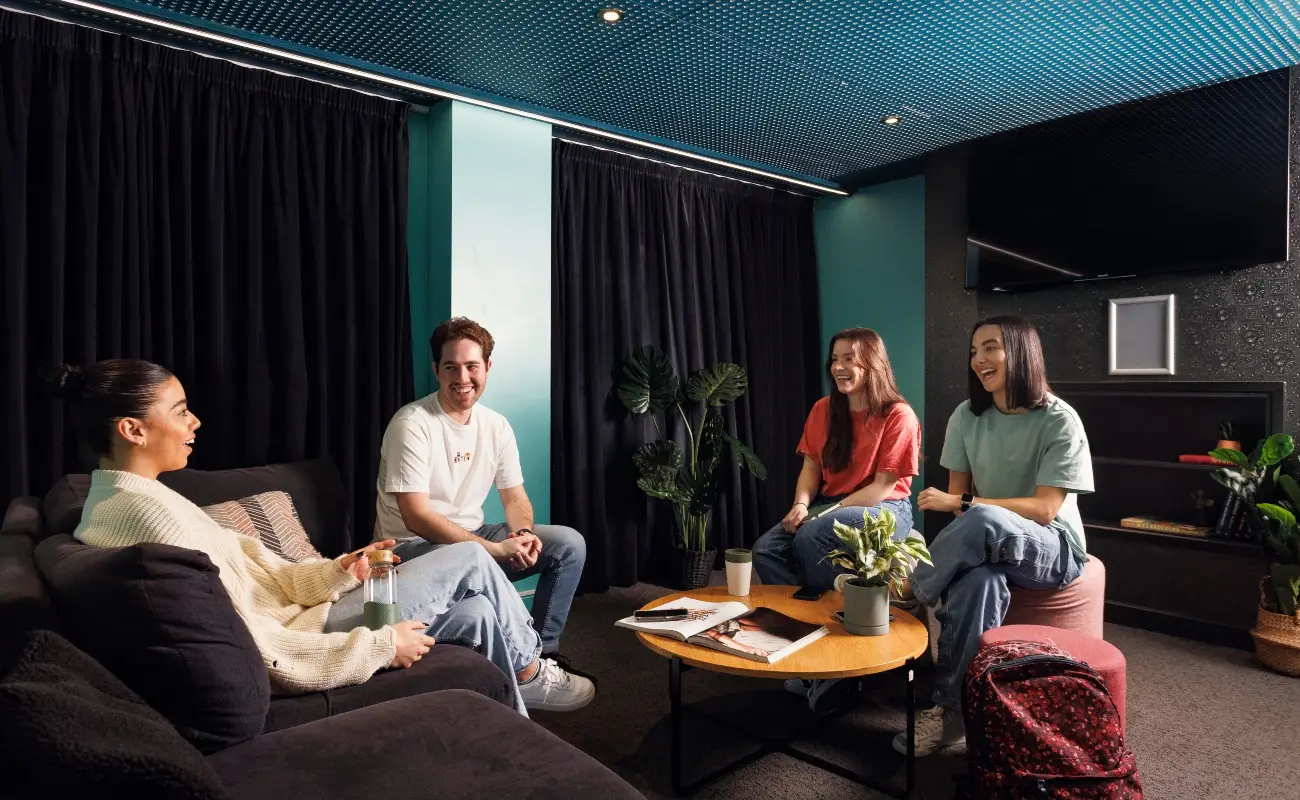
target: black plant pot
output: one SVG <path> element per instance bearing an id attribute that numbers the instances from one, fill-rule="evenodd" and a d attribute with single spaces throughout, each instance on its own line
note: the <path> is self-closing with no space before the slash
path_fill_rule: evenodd
<path id="1" fill-rule="evenodd" d="M 708 586 L 716 556 L 716 548 L 711 548 L 704 552 L 673 547 L 670 565 L 670 579 L 676 589 L 691 590 Z"/>

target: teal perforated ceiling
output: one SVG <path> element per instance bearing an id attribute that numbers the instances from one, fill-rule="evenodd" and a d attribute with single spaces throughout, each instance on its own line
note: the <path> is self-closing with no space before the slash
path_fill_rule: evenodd
<path id="1" fill-rule="evenodd" d="M 445 88 L 462 88 L 502 102 L 552 110 L 558 115 L 792 175 L 828 180 L 915 156 L 963 140 L 1129 100 L 1222 81 L 1300 63 L 1300 0 L 626 0 L 99 0 L 115 5 L 319 55 Z M 617 26 L 602 23 L 597 12 L 610 5 L 627 14 Z M 902 123 L 891 127 L 880 122 L 886 114 L 898 114 Z"/>

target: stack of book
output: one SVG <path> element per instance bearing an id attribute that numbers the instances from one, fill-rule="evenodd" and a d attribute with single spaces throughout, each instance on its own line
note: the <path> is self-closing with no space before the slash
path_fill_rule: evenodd
<path id="1" fill-rule="evenodd" d="M 1255 541 L 1255 536 L 1247 524 L 1247 510 L 1246 503 L 1233 493 L 1229 493 L 1222 503 L 1221 511 L 1215 526 L 1209 534 L 1212 538 L 1222 538 L 1249 541 Z"/>

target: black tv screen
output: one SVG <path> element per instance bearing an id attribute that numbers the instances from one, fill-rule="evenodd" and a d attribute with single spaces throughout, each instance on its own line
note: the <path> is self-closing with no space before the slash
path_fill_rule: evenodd
<path id="1" fill-rule="evenodd" d="M 966 287 L 1007 291 L 1068 282 L 1128 277 L 1179 271 L 1226 270 L 1285 260 L 1288 256 L 1288 137 L 1289 80 L 1285 69 L 1200 89 L 1129 103 L 991 136 L 973 143 L 969 151 L 967 197 L 968 225 Z"/>

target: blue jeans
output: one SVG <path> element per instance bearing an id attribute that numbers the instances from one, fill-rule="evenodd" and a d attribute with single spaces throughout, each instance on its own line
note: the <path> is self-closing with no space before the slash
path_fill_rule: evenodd
<path id="1" fill-rule="evenodd" d="M 932 606 L 942 598 L 943 604 L 936 616 L 941 625 L 933 700 L 937 705 L 960 711 L 966 669 L 978 650 L 981 633 L 1001 625 L 1007 613 L 1010 597 L 1008 582 L 1024 588 L 1039 590 L 1059 589 L 1067 585 L 1081 573 L 1081 561 L 1072 553 L 1063 530 L 1038 524 L 1008 510 L 985 504 L 977 504 L 939 532 L 929 546 L 933 565 L 918 564 L 911 578 L 912 589 L 918 600 Z"/>
<path id="2" fill-rule="evenodd" d="M 540 632 L 543 653 L 554 655 L 557 651 L 585 563 L 586 547 L 584 538 L 575 529 L 554 525 L 536 525 L 533 532 L 542 541 L 542 550 L 535 565 L 520 572 L 501 566 L 509 582 L 541 574 L 533 601 L 532 617 L 535 629 Z M 447 546 L 434 544 L 421 538 L 399 544 L 394 550 L 405 562 Z M 510 529 L 506 524 L 485 525 L 473 533 L 493 543 L 507 540 Z"/>
<path id="3" fill-rule="evenodd" d="M 880 506 L 866 507 L 843 507 L 814 521 L 806 522 L 793 533 L 787 532 L 778 524 L 758 539 L 753 548 L 753 565 L 762 582 L 769 585 L 813 586 L 828 590 L 833 587 L 835 576 L 846 571 L 823 557 L 842 545 L 832 529 L 835 521 L 861 527 L 865 512 L 877 517 L 882 508 L 888 508 L 896 517 L 896 530 L 893 538 L 901 539 L 907 536 L 912 526 L 912 508 L 910 499 L 884 501 Z"/>
<path id="4" fill-rule="evenodd" d="M 507 675 L 513 688 L 516 709 L 527 717 L 515 674 L 538 660 L 541 649 L 540 640 L 516 590 L 484 549 L 474 541 L 445 545 L 426 557 L 403 562 L 396 567 L 397 574 L 395 599 L 400 620 L 417 620 L 428 625 L 426 633 L 437 640 L 437 646 L 451 644 L 469 647 L 484 655 Z M 363 591 L 359 588 L 345 594 L 331 607 L 324 632 L 349 631 L 363 626 Z"/>

